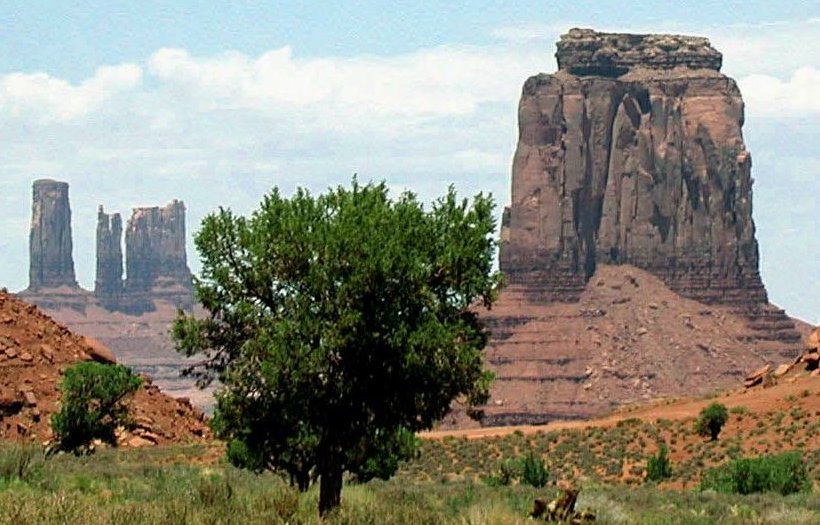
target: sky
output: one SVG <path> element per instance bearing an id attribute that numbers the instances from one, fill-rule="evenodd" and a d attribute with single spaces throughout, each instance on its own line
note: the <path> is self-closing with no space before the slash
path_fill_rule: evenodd
<path id="1" fill-rule="evenodd" d="M 754 206 L 763 275 L 771 300 L 795 316 L 820 324 L 820 260 L 818 253 L 820 166 L 820 1 L 624 1 L 290 2 L 140 1 L 0 1 L 0 267 L 0 285 L 16 291 L 27 286 L 31 182 L 46 177 L 70 182 L 75 266 L 81 286 L 93 288 L 96 206 L 128 216 L 133 206 L 161 205 L 180 197 L 188 207 L 188 231 L 193 234 L 203 216 L 222 205 L 248 214 L 274 185 L 287 194 L 299 185 L 317 192 L 349 181 L 355 172 L 361 180 L 385 180 L 395 190 L 411 189 L 427 200 L 444 192 L 450 183 L 463 195 L 491 191 L 501 207 L 508 203 L 511 161 L 517 138 L 516 110 L 522 84 L 532 74 L 555 71 L 554 42 L 572 26 L 627 32 L 669 32 L 707 36 L 724 56 L 723 72 L 738 80 L 746 105 L 744 137 L 753 158 Z M 194 272 L 200 267 L 191 244 L 188 259 Z"/>

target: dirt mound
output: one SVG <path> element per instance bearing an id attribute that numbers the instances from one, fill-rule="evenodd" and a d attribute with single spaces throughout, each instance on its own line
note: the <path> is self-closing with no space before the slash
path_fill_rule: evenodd
<path id="1" fill-rule="evenodd" d="M 98 342 L 90 344 L 86 338 L 74 334 L 32 305 L 27 304 L 10 294 L 0 293 L 0 439 L 25 439 L 48 440 L 51 436 L 49 418 L 58 408 L 59 395 L 58 386 L 63 371 L 73 363 L 100 357 L 110 358 L 110 351 Z M 176 399 L 162 393 L 148 378 L 144 378 L 144 384 L 131 400 L 132 414 L 137 426 L 135 430 L 121 435 L 120 442 L 127 446 L 140 446 L 206 440 L 210 437 L 203 413 L 192 406 L 187 399 Z"/>
<path id="2" fill-rule="evenodd" d="M 699 395 L 739 385 L 750 372 L 768 364 L 794 361 L 801 352 L 800 343 L 794 345 L 775 340 L 766 341 L 751 336 L 748 320 L 728 306 L 708 305 L 681 296 L 670 289 L 656 276 L 634 267 L 600 265 L 576 303 L 544 303 L 533 299 L 527 291 L 516 285 L 505 287 L 497 304 L 482 316 L 493 335 L 486 354 L 487 365 L 496 375 L 489 404 L 485 408 L 484 426 L 538 424 L 560 419 L 582 419 L 603 415 L 623 405 L 645 403 L 653 399 Z M 444 428 L 478 426 L 457 412 L 444 422 Z"/>

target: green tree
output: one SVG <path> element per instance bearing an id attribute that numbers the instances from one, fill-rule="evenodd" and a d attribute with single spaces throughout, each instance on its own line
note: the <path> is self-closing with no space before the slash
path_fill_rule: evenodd
<path id="1" fill-rule="evenodd" d="M 706 437 L 710 437 L 711 441 L 716 441 L 724 425 L 728 419 L 728 411 L 725 405 L 718 403 L 712 403 L 701 411 L 695 425 L 695 429 L 698 434 Z"/>
<path id="2" fill-rule="evenodd" d="M 142 380 L 131 373 L 130 369 L 120 365 L 103 364 L 94 362 L 81 362 L 67 368 L 59 386 L 61 394 L 61 409 L 51 417 L 52 429 L 60 449 L 65 450 L 76 451 L 98 439 L 111 444 L 116 444 L 115 429 L 128 421 L 127 397 L 141 386 Z"/>
<path id="3" fill-rule="evenodd" d="M 188 355 L 204 354 L 204 365 L 187 371 L 205 384 L 217 377 L 223 385 L 218 394 L 213 425 L 218 435 L 234 444 L 235 454 L 257 468 L 284 470 L 303 487 L 313 475 L 320 480 L 319 512 L 323 515 L 339 505 L 344 471 L 365 477 L 389 473 L 391 462 L 377 459 L 396 445 L 402 433 L 428 429 L 447 412 L 454 399 L 470 407 L 486 402 L 491 376 L 482 366 L 482 351 L 489 337 L 473 306 L 489 307 L 496 295 L 501 276 L 492 270 L 495 248 L 492 198 L 479 194 L 470 201 L 458 199 L 452 188 L 428 209 L 410 192 L 391 200 L 385 183 L 361 185 L 354 179 L 351 188 L 339 187 L 317 197 L 300 188 L 288 199 L 274 189 L 249 218 L 221 209 L 205 218 L 195 240 L 202 262 L 202 273 L 195 285 L 198 299 L 210 314 L 205 319 L 181 316 L 172 329 L 179 350 Z"/>

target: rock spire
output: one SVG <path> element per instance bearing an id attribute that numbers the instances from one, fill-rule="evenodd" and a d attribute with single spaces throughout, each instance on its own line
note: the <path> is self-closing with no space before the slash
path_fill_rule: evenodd
<path id="1" fill-rule="evenodd" d="M 72 254 L 71 213 L 67 183 L 41 178 L 33 183 L 33 192 L 32 215 L 30 235 L 30 257 L 29 290 L 34 291 L 44 288 L 54 288 L 65 286 L 75 288 L 79 286 L 76 281 Z"/>

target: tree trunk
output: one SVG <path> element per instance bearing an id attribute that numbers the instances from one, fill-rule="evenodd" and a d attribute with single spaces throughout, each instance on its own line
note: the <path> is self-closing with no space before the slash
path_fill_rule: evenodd
<path id="1" fill-rule="evenodd" d="M 341 496 L 343 476 L 343 472 L 341 467 L 337 461 L 329 461 L 321 473 L 319 503 L 319 511 L 320 517 L 324 517 L 328 513 L 339 506 L 341 501 Z"/>
<path id="2" fill-rule="evenodd" d="M 309 489 L 310 483 L 310 474 L 309 470 L 305 471 L 303 470 L 298 473 L 296 478 L 298 485 L 298 490 L 301 492 L 305 492 Z"/>

